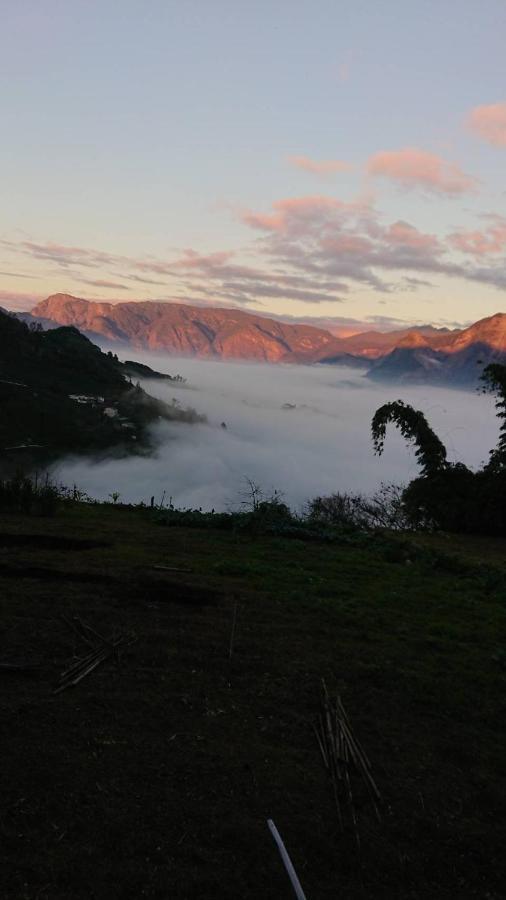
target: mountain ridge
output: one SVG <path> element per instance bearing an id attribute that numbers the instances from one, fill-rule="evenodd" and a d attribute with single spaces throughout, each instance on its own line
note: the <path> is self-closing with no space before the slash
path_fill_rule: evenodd
<path id="1" fill-rule="evenodd" d="M 116 303 L 84 300 L 67 294 L 55 294 L 38 304 L 30 315 L 59 324 L 74 326 L 92 339 L 135 348 L 159 351 L 172 355 L 212 359 L 308 364 L 321 363 L 369 368 L 369 377 L 404 380 L 440 380 L 465 384 L 475 383 L 479 377 L 477 362 L 488 363 L 506 358 L 506 314 L 500 312 L 460 329 L 438 329 L 431 325 L 411 327 L 389 332 L 368 331 L 339 338 L 324 329 L 305 324 L 288 323 L 242 310 L 195 306 L 151 301 L 132 301 Z"/>
<path id="2" fill-rule="evenodd" d="M 315 361 L 324 353 L 329 354 L 340 349 L 341 341 L 324 330 L 305 325 L 286 324 L 265 316 L 256 316 L 242 310 L 220 309 L 151 301 L 129 302 L 114 304 L 88 301 L 61 294 L 51 296 L 37 305 L 32 311 L 33 316 L 52 320 L 62 325 L 72 325 L 93 338 L 100 338 L 140 348 L 202 358 L 247 359 L 270 362 L 293 361 Z"/>

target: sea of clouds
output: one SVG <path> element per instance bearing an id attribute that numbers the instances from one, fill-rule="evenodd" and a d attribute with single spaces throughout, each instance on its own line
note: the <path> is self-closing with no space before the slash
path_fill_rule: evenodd
<path id="1" fill-rule="evenodd" d="M 448 449 L 449 458 L 476 467 L 488 458 L 488 452 L 497 442 L 499 430 L 492 398 L 476 393 L 424 386 L 378 385 L 370 382 L 360 371 L 339 367 L 323 366 L 268 365 L 191 360 L 133 351 L 125 354 L 159 371 L 184 376 L 187 385 L 151 380 L 142 383 L 150 394 L 169 401 L 173 398 L 207 416 L 208 424 L 191 425 L 163 423 L 154 427 L 158 448 L 151 457 L 132 457 L 94 462 L 73 457 L 60 463 L 54 473 L 63 484 L 76 484 L 94 498 L 103 499 L 118 491 L 123 502 L 172 500 L 175 506 L 221 510 L 239 507 L 246 477 L 258 484 L 267 495 L 277 489 L 293 509 L 300 510 L 308 498 L 340 491 L 372 493 L 383 482 L 407 483 L 418 471 L 414 454 L 394 428 L 390 426 L 382 458 L 373 454 L 370 431 L 371 419 L 377 407 L 388 400 L 402 399 L 422 410 Z"/>

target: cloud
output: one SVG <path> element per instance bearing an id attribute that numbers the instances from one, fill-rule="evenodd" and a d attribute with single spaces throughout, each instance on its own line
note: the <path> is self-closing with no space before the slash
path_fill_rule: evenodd
<path id="1" fill-rule="evenodd" d="M 186 250 L 183 256 L 172 264 L 174 269 L 180 271 L 191 284 L 194 278 L 207 278 L 211 284 L 210 291 L 214 293 L 218 290 L 222 296 L 242 305 L 255 302 L 258 297 L 290 299 L 313 303 L 338 301 L 336 290 L 347 291 L 347 286 L 343 284 L 329 283 L 322 282 L 318 284 L 301 274 L 268 270 L 233 262 L 234 253 L 226 252 L 202 255 L 192 250 Z"/>
<path id="2" fill-rule="evenodd" d="M 122 256 L 99 250 L 69 246 L 50 241 L 0 241 L 5 250 L 48 263 L 58 263 L 65 275 L 65 290 L 83 283 L 113 291 L 129 292 L 129 282 L 164 286 L 162 302 L 172 300 L 239 307 L 270 307 L 278 300 L 300 304 L 340 303 L 355 290 L 369 288 L 380 294 L 397 294 L 430 287 L 429 275 L 440 275 L 489 285 L 501 290 L 506 290 L 506 277 L 502 255 L 506 250 L 506 219 L 496 214 L 481 215 L 477 230 L 457 230 L 446 236 L 423 231 L 405 219 L 388 220 L 374 207 L 372 195 L 362 194 L 351 200 L 320 194 L 277 199 L 267 210 L 243 209 L 236 214 L 254 237 L 241 249 L 202 253 L 192 247 L 168 253 L 166 258 Z M 155 297 L 147 292 L 145 299 L 160 300 L 159 294 Z M 53 274 L 46 265 L 45 280 Z"/>
<path id="3" fill-rule="evenodd" d="M 368 285 L 381 292 L 391 291 L 394 287 L 380 277 L 375 269 L 402 269 L 441 270 L 439 259 L 446 249 L 434 235 L 423 233 L 406 221 L 398 221 L 385 228 L 367 198 L 346 203 L 335 198 L 309 196 L 278 201 L 273 206 L 274 213 L 260 214 L 249 212 L 242 216 L 244 222 L 254 229 L 266 233 L 258 245 L 258 250 L 280 265 L 305 272 L 316 284 L 322 279 L 338 279 L 342 285 L 344 278 Z"/>
<path id="4" fill-rule="evenodd" d="M 370 422 L 373 411 L 392 397 L 392 385 L 373 385 L 353 370 L 322 366 L 276 366 L 175 359 L 156 354 L 135 354 L 158 371 L 179 372 L 188 379 L 188 386 L 146 381 L 146 390 L 168 401 L 175 396 L 184 405 L 189 403 L 208 416 L 208 425 L 161 424 L 154 431 L 160 442 L 156 455 L 99 461 L 69 460 L 59 463 L 54 472 L 60 482 L 77 485 L 94 496 L 106 499 L 112 490 L 120 491 L 122 501 L 149 501 L 150 495 L 172 497 L 175 505 L 220 509 L 239 504 L 246 474 L 268 493 L 275 489 L 282 491 L 288 503 L 298 509 L 308 498 L 340 491 L 373 491 L 382 482 L 407 482 L 418 473 L 413 449 L 407 451 L 402 436 L 393 429 L 383 458 L 374 457 L 370 440 Z M 497 420 L 494 414 L 493 398 L 441 388 L 402 385 L 401 394 L 404 400 L 425 411 L 437 433 L 443 435 L 453 457 L 477 466 L 497 440 Z M 295 407 L 289 410 L 282 408 L 287 402 Z M 220 428 L 222 420 L 227 423 L 227 430 Z"/>
<path id="5" fill-rule="evenodd" d="M 24 279 L 34 280 L 38 276 L 22 273 L 1 271 L 0 276 L 9 278 Z"/>
<path id="6" fill-rule="evenodd" d="M 367 170 L 370 175 L 377 177 L 386 177 L 406 189 L 418 188 L 433 193 L 447 195 L 457 195 L 476 189 L 477 181 L 463 172 L 456 164 L 448 162 L 435 154 L 415 148 L 405 148 L 397 151 L 386 151 L 375 154 L 369 160 L 367 164 Z"/>
<path id="7" fill-rule="evenodd" d="M 260 297 L 276 299 L 287 299 L 307 303 L 342 302 L 341 298 L 337 297 L 334 291 L 338 290 L 345 294 L 349 288 L 343 284 L 339 285 L 335 284 L 328 291 L 303 289 L 273 284 L 259 282 L 246 285 L 240 283 L 224 282 L 222 286 L 222 291 L 228 291 L 230 298 L 235 300 L 242 299 L 242 303 L 254 302 L 254 297 Z"/>
<path id="8" fill-rule="evenodd" d="M 477 268 L 468 270 L 467 277 L 472 281 L 490 285 L 502 291 L 506 291 L 506 267 L 503 265 L 499 267 L 494 267 L 490 266 Z"/>
<path id="9" fill-rule="evenodd" d="M 232 251 L 221 251 L 208 254 L 202 254 L 190 248 L 184 250 L 183 256 L 177 259 L 170 264 L 172 269 L 207 271 L 219 269 L 222 270 L 230 261 L 234 255 Z"/>
<path id="10" fill-rule="evenodd" d="M 90 279 L 82 277 L 77 279 L 82 282 L 90 285 L 96 287 L 118 290 L 123 291 L 129 291 L 130 288 L 122 284 L 111 281 L 104 279 Z"/>
<path id="11" fill-rule="evenodd" d="M 488 228 L 482 230 L 466 231 L 462 230 L 449 235 L 448 240 L 451 245 L 460 252 L 478 257 L 500 254 L 506 252 L 506 218 L 495 214 L 491 214 L 485 217 L 492 221 Z"/>
<path id="12" fill-rule="evenodd" d="M 158 286 L 162 286 L 166 284 L 166 282 L 153 279 L 133 274 L 129 274 L 122 276 L 126 279 L 138 283 Z"/>
<path id="13" fill-rule="evenodd" d="M 435 286 L 432 283 L 424 279 L 416 278 L 417 277 L 404 276 L 401 281 L 401 288 L 405 290 L 414 291 L 418 290 L 420 288 L 424 288 L 426 287 L 431 288 Z"/>
<path id="14" fill-rule="evenodd" d="M 256 244 L 257 252 L 267 258 L 271 267 L 302 274 L 311 282 L 313 291 L 326 283 L 326 290 L 336 280 L 336 290 L 343 292 L 342 287 L 351 284 L 367 285 L 379 293 L 399 292 L 399 281 L 388 281 L 381 273 L 398 272 L 416 277 L 404 284 L 409 291 L 427 285 L 424 278 L 416 280 L 417 275 L 436 274 L 479 282 L 504 290 L 506 279 L 503 265 L 476 266 L 451 257 L 450 250 L 455 248 L 455 242 L 422 231 L 403 219 L 386 225 L 368 200 L 345 203 L 334 198 L 311 196 L 277 201 L 273 206 L 273 212 L 264 214 L 251 211 L 242 214 L 242 221 L 262 234 Z M 489 217 L 491 238 L 497 242 L 502 224 L 500 217 Z"/>
<path id="15" fill-rule="evenodd" d="M 236 254 L 230 250 L 203 254 L 189 247 L 177 257 L 170 259 L 124 257 L 96 250 L 58 244 L 50 241 L 45 243 L 31 241 L 11 242 L 2 242 L 8 250 L 40 260 L 56 263 L 64 269 L 67 278 L 72 278 L 77 282 L 111 290 L 130 291 L 122 282 L 100 277 L 92 278 L 89 273 L 94 268 L 99 274 L 105 265 L 121 278 L 137 282 L 158 285 L 167 283 L 148 277 L 152 273 L 169 278 L 173 287 L 172 296 L 182 290 L 209 296 L 218 304 L 223 301 L 241 306 L 261 303 L 261 298 L 296 300 L 309 303 L 340 302 L 337 293 L 349 290 L 346 284 L 322 280 L 317 284 L 303 273 L 277 271 L 236 261 Z M 323 208 L 344 205 L 326 198 L 321 198 L 316 202 L 287 202 L 288 208 L 298 212 L 299 217 L 310 216 L 307 207 Z M 183 293 L 183 300 L 189 302 Z"/>
<path id="16" fill-rule="evenodd" d="M 306 156 L 291 156 L 287 158 L 291 164 L 296 167 L 316 175 L 325 177 L 338 172 L 350 171 L 353 167 L 352 164 L 339 160 L 323 160 L 319 161 L 313 160 Z"/>
<path id="17" fill-rule="evenodd" d="M 497 104 L 483 105 L 474 108 L 469 114 L 467 120 L 468 128 L 488 143 L 498 147 L 506 147 L 506 102 L 495 103 Z"/>
<path id="18" fill-rule="evenodd" d="M 441 252 L 441 246 L 438 238 L 434 235 L 420 232 L 416 227 L 405 221 L 399 220 L 390 225 L 385 234 L 385 239 L 394 245 L 407 247 L 412 250 L 431 251 L 435 253 Z"/>
<path id="19" fill-rule="evenodd" d="M 350 205 L 340 200 L 322 195 L 310 195 L 306 196 L 284 199 L 274 202 L 272 206 L 274 211 L 270 214 L 259 214 L 250 210 L 244 211 L 241 216 L 243 222 L 248 226 L 265 231 L 296 234 L 297 232 L 306 233 L 309 226 L 316 223 L 321 225 L 325 219 L 330 216 L 334 217 L 337 211 L 344 213 L 349 210 Z"/>
<path id="20" fill-rule="evenodd" d="M 18 243 L 2 240 L 0 243 L 7 249 L 11 249 L 38 259 L 52 261 L 64 267 L 75 265 L 90 267 L 107 264 L 115 261 L 117 257 L 101 251 L 90 250 L 83 248 L 64 245 L 51 242 L 41 243 L 29 241 L 22 241 Z"/>

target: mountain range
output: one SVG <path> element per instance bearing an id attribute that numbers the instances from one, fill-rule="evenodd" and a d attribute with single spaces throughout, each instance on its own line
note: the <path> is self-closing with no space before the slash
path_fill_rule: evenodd
<path id="1" fill-rule="evenodd" d="M 482 366 L 493 361 L 506 362 L 506 314 L 498 313 L 462 329 L 435 328 L 429 325 L 388 332 L 368 331 L 345 337 L 337 337 L 324 329 L 305 324 L 293 324 L 239 310 L 147 301 L 113 303 L 90 301 L 64 294 L 55 294 L 38 304 L 27 318 L 34 318 L 45 324 L 73 325 L 94 341 L 164 352 L 171 355 L 228 360 L 252 360 L 270 362 L 345 364 L 363 367 L 370 378 L 382 380 L 443 383 L 467 386 L 477 383 Z"/>

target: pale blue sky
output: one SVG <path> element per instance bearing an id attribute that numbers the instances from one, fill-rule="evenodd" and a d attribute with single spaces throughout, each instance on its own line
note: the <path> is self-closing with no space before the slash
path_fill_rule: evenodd
<path id="1" fill-rule="evenodd" d="M 473 108 L 498 104 L 499 118 L 506 99 L 506 4 L 501 0 L 336 1 L 326 0 L 178 0 L 0 0 L 0 82 L 2 199 L 0 213 L 0 303 L 15 306 L 57 290 L 102 299 L 162 298 L 241 305 L 259 312 L 357 318 L 382 315 L 408 321 L 465 321 L 506 309 L 506 236 L 500 219 L 482 219 L 484 213 L 506 218 L 506 142 L 494 143 L 467 126 Z M 350 203 L 368 199 L 363 219 L 328 220 L 317 205 L 303 229 L 298 218 L 268 228 L 252 225 L 247 213 L 268 215 L 274 202 L 317 195 Z M 406 161 L 395 156 L 385 178 L 375 171 L 370 159 L 381 152 L 399 153 L 407 147 L 436 158 L 476 181 L 455 189 L 436 174 L 424 182 L 410 155 L 408 178 L 399 182 L 398 169 Z M 415 260 L 404 255 L 396 233 L 393 263 L 391 225 L 400 220 L 441 241 Z M 324 178 L 290 164 L 289 156 L 348 162 L 354 168 Z M 236 251 L 219 262 L 184 264 L 184 249 L 199 255 Z M 374 241 L 360 252 L 326 240 L 338 235 Z M 497 229 L 463 251 L 451 234 L 484 232 Z"/>

